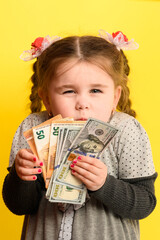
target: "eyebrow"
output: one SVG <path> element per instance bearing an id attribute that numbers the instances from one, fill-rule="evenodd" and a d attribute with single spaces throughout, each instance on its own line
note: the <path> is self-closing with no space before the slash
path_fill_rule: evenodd
<path id="1" fill-rule="evenodd" d="M 94 87 L 104 87 L 104 88 L 108 87 L 106 83 L 106 86 L 105 84 L 101 84 L 97 83 L 99 84 L 92 84 L 89 86 Z"/>
<path id="2" fill-rule="evenodd" d="M 98 84 L 100 83 L 96 84 L 92 84 L 88 86 L 92 88 L 97 88 L 102 87 L 103 88 L 107 88 L 108 86 L 104 84 Z M 72 84 L 66 84 L 64 85 L 63 85 L 59 87 L 56 88 L 58 89 L 68 88 L 72 88 L 76 87 Z"/>

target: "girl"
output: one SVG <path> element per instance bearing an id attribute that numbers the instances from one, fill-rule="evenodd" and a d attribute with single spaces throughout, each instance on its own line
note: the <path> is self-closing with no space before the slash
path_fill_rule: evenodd
<path id="1" fill-rule="evenodd" d="M 146 217 L 155 209 L 156 201 L 154 193 L 154 182 L 157 176 L 154 168 L 149 140 L 145 131 L 139 122 L 135 119 L 136 113 L 131 107 L 131 102 L 129 98 L 129 90 L 127 86 L 129 71 L 128 62 L 122 49 L 138 48 L 135 42 L 129 40 L 120 32 L 112 34 L 103 33 L 98 37 L 91 36 L 69 37 L 63 39 L 39 38 L 32 44 L 32 49 L 26 52 L 21 56 L 25 61 L 38 57 L 33 66 L 32 91 L 30 96 L 32 113 L 22 122 L 15 135 L 11 149 L 9 174 L 6 176 L 3 187 L 3 196 L 6 206 L 14 213 L 20 215 L 26 214 L 22 234 L 22 239 L 43 239 L 47 240 L 56 239 L 91 240 L 95 239 L 118 240 L 134 240 L 140 238 L 138 220 Z M 39 124 L 56 114 L 61 114 L 64 118 L 70 116 L 77 120 L 87 120 L 90 116 L 107 122 L 119 129 L 117 135 L 113 138 L 100 160 L 88 157 L 82 156 L 72 162 L 71 167 L 72 173 L 85 184 L 88 190 L 88 195 L 85 205 L 79 206 L 50 203 L 45 197 L 45 190 L 44 182 L 41 172 L 41 167 L 43 163 L 38 160 L 29 149 L 22 133 L 28 129 Z M 41 111 L 41 100 L 42 99 L 47 111 Z"/>

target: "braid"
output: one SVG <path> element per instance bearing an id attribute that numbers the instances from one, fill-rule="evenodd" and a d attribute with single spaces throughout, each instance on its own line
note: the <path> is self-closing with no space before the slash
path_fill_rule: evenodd
<path id="1" fill-rule="evenodd" d="M 122 90 L 120 99 L 117 107 L 118 109 L 119 110 L 130 115 L 134 117 L 136 117 L 136 114 L 135 109 L 134 111 L 131 107 L 132 104 L 131 101 L 129 97 L 130 93 L 130 91 L 127 85 L 128 79 L 127 75 L 128 76 L 130 72 L 130 68 L 128 64 L 128 60 L 124 54 L 122 50 L 121 49 L 121 53 L 123 58 L 124 66 L 124 71 L 123 69 L 124 74 L 124 77 L 122 85 Z"/>
<path id="2" fill-rule="evenodd" d="M 121 53 L 123 58 L 124 70 L 124 74 L 125 72 L 126 76 L 128 76 L 130 72 L 130 68 L 128 64 L 128 60 L 125 55 L 123 51 L 121 49 Z"/>
<path id="3" fill-rule="evenodd" d="M 132 104 L 130 98 L 129 100 L 130 91 L 127 85 L 125 83 L 122 87 L 122 90 L 120 99 L 118 103 L 117 109 L 134 117 L 136 117 L 136 113 L 131 107 Z"/>
<path id="4" fill-rule="evenodd" d="M 34 72 L 31 78 L 32 83 L 33 83 L 31 90 L 31 94 L 30 94 L 29 98 L 31 102 L 30 104 L 30 108 L 32 113 L 36 112 L 40 112 L 41 108 L 42 108 L 42 104 L 41 99 L 38 94 L 38 78 L 36 72 L 36 63 L 37 63 L 36 61 L 33 65 L 33 72 Z"/>

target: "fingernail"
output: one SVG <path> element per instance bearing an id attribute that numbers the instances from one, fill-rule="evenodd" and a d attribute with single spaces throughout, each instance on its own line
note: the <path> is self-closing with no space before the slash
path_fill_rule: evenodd
<path id="1" fill-rule="evenodd" d="M 76 158 L 74 161 L 73 159 L 73 163 L 77 163 L 77 162 Z"/>
<path id="2" fill-rule="evenodd" d="M 74 164 L 69 165 L 72 167 L 74 167 Z"/>
<path id="3" fill-rule="evenodd" d="M 36 176 L 33 176 L 33 180 L 36 180 Z"/>
<path id="4" fill-rule="evenodd" d="M 77 159 L 80 160 L 83 158 L 80 156 L 79 155 Z"/>
<path id="5" fill-rule="evenodd" d="M 75 170 L 72 170 L 72 173 L 75 173 Z"/>
<path id="6" fill-rule="evenodd" d="M 43 162 L 40 162 L 40 166 L 43 166 Z"/>
<path id="7" fill-rule="evenodd" d="M 41 173 L 43 171 L 40 169 L 38 169 L 38 172 Z"/>
<path id="8" fill-rule="evenodd" d="M 34 157 L 33 160 L 36 161 L 36 157 Z"/>

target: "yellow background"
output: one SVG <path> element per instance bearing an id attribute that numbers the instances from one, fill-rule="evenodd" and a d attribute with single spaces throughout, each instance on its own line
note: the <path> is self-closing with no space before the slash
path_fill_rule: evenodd
<path id="1" fill-rule="evenodd" d="M 1 1 L 0 16 L 0 27 L 1 32 L 0 43 L 0 102 L 1 106 L 0 143 L 1 148 L 0 183 L 0 188 L 2 188 L 3 179 L 7 173 L 8 159 L 13 136 L 18 126 L 24 118 L 29 114 L 29 110 L 27 106 L 30 86 L 29 79 L 32 73 L 31 68 L 32 62 L 23 62 L 18 56 L 25 50 L 30 49 L 30 44 L 38 36 L 54 35 L 65 36 L 77 34 L 97 34 L 99 29 L 104 29 L 110 33 L 120 30 L 124 32 L 129 39 L 133 38 L 139 43 L 140 47 L 138 50 L 126 52 L 131 68 L 130 83 L 133 106 L 136 110 L 138 114 L 138 119 L 146 130 L 149 136 L 151 143 L 156 171 L 160 173 L 160 143 L 159 139 L 160 133 L 159 117 L 160 95 L 159 97 L 160 81 L 159 73 L 160 65 L 160 20 L 159 16 L 160 10 L 160 1 L 118 0 L 62 0 L 58 1 L 52 0 L 8 0 Z M 0 238 L 16 240 L 20 238 L 23 216 L 17 216 L 11 213 L 5 206 L 0 195 Z M 156 209 L 150 216 L 145 219 L 140 221 L 141 229 L 141 240 L 159 239 L 160 235 L 159 219 L 160 205 L 158 201 Z M 156 180 L 156 193 L 159 201 L 160 195 L 159 188 L 160 178 Z"/>

